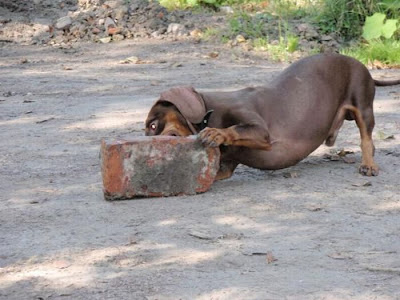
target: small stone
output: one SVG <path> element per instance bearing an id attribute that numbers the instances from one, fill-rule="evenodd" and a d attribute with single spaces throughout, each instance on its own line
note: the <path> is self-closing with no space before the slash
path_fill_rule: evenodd
<path id="1" fill-rule="evenodd" d="M 111 37 L 107 37 L 99 39 L 100 42 L 103 43 L 110 43 L 111 41 Z"/>
<path id="2" fill-rule="evenodd" d="M 117 20 L 122 20 L 124 17 L 128 12 L 128 7 L 124 6 L 122 6 L 118 7 L 118 8 L 114 10 L 114 15 Z"/>
<path id="3" fill-rule="evenodd" d="M 218 9 L 223 13 L 228 14 L 233 14 L 234 12 L 233 8 L 229 6 L 222 6 Z"/>
<path id="4" fill-rule="evenodd" d="M 184 25 L 177 23 L 172 23 L 168 25 L 167 33 L 170 33 L 174 35 L 180 35 L 184 34 L 185 29 Z"/>
<path id="5" fill-rule="evenodd" d="M 111 35 L 115 35 L 121 32 L 121 28 L 115 27 L 109 27 L 108 30 L 108 34 Z"/>
<path id="6" fill-rule="evenodd" d="M 123 5 L 123 1 L 119 0 L 108 0 L 110 1 L 106 1 L 105 0 L 104 5 L 110 8 L 114 9 L 122 5 Z"/>
<path id="7" fill-rule="evenodd" d="M 237 35 L 235 39 L 237 41 L 235 42 L 242 43 L 246 42 L 246 40 L 244 36 L 242 35 Z"/>
<path id="8" fill-rule="evenodd" d="M 207 57 L 210 58 L 217 58 L 219 56 L 219 52 L 214 51 L 209 53 L 208 53 Z"/>
<path id="9" fill-rule="evenodd" d="M 322 35 L 321 38 L 322 41 L 330 41 L 334 39 L 330 36 L 328 35 Z"/>
<path id="10" fill-rule="evenodd" d="M 57 20 L 56 25 L 55 24 L 56 29 L 62 30 L 67 28 L 72 24 L 72 20 L 68 15 Z"/>
<path id="11" fill-rule="evenodd" d="M 107 34 L 110 28 L 115 28 L 116 26 L 116 25 L 113 19 L 109 17 L 108 16 L 105 20 L 104 26 L 106 31 L 107 31 Z"/>
<path id="12" fill-rule="evenodd" d="M 121 34 L 114 34 L 112 39 L 114 40 L 112 41 L 116 41 L 116 42 L 124 40 L 125 37 Z"/>
<path id="13" fill-rule="evenodd" d="M 101 32 L 101 30 L 99 28 L 95 27 L 92 29 L 92 33 L 95 34 L 97 34 Z"/>
<path id="14" fill-rule="evenodd" d="M 162 35 L 157 31 L 155 31 L 151 33 L 151 37 L 156 38 L 158 38 Z"/>
<path id="15" fill-rule="evenodd" d="M 202 31 L 198 29 L 195 29 L 190 32 L 190 36 L 194 37 L 195 38 L 200 38 L 202 35 Z"/>
<path id="16" fill-rule="evenodd" d="M 350 157 L 346 156 L 345 156 L 343 157 L 342 158 L 342 159 L 345 163 L 350 164 L 354 164 L 356 161 L 355 157 L 351 156 Z"/>

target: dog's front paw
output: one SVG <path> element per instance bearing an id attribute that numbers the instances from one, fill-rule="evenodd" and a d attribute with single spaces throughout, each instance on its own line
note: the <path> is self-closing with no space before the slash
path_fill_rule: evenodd
<path id="1" fill-rule="evenodd" d="M 379 173 L 379 167 L 377 165 L 373 164 L 374 165 L 361 165 L 359 168 L 359 173 L 365 176 L 377 176 Z"/>
<path id="2" fill-rule="evenodd" d="M 227 133 L 226 134 L 226 129 L 209 128 L 205 128 L 200 132 L 198 137 L 199 139 L 204 145 L 212 147 L 217 147 L 221 145 L 228 145 L 232 143 L 231 139 Z"/>

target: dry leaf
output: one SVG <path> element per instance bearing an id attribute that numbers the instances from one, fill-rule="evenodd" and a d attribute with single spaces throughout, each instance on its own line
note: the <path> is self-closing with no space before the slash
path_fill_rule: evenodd
<path id="1" fill-rule="evenodd" d="M 343 157 L 347 155 L 348 154 L 353 154 L 354 152 L 355 151 L 340 149 L 342 150 L 339 150 L 336 154 L 341 157 Z"/>
<path id="2" fill-rule="evenodd" d="M 335 252 L 335 253 L 328 254 L 327 256 L 333 259 L 338 260 L 343 260 L 352 258 L 339 252 Z"/>
<path id="3" fill-rule="evenodd" d="M 295 172 L 285 172 L 284 174 L 283 172 L 283 177 L 286 178 L 297 178 L 298 176 L 299 175 Z"/>
<path id="4" fill-rule="evenodd" d="M 266 257 L 267 263 L 269 264 L 278 260 L 279 259 L 276 259 L 272 253 L 273 252 L 267 252 Z"/>
<path id="5" fill-rule="evenodd" d="M 207 56 L 209 58 L 217 58 L 219 56 L 219 52 L 213 51 L 214 52 L 210 52 Z"/>

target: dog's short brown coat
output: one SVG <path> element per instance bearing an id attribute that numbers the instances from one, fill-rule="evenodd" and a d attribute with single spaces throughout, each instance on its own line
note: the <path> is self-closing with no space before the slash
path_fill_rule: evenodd
<path id="1" fill-rule="evenodd" d="M 373 80 L 365 66 L 355 59 L 337 54 L 321 54 L 302 59 L 291 65 L 269 84 L 261 87 L 251 87 L 231 92 L 207 92 L 199 93 L 190 87 L 181 87 L 173 88 L 161 94 L 160 98 L 151 109 L 146 120 L 146 135 L 156 135 L 160 134 L 185 136 L 198 133 L 199 138 L 206 145 L 220 148 L 222 153 L 220 167 L 217 179 L 229 178 L 239 163 L 259 169 L 279 169 L 292 166 L 307 156 L 324 142 L 329 146 L 333 145 L 344 120 L 355 120 L 360 132 L 361 140 L 362 160 L 359 172 L 365 176 L 378 175 L 379 170 L 373 159 L 374 153 L 372 134 L 374 123 L 373 102 L 375 91 L 375 85 L 389 85 L 400 84 L 400 80 L 388 81 Z M 201 130 L 203 119 L 207 111 L 212 111 L 205 129 Z"/>

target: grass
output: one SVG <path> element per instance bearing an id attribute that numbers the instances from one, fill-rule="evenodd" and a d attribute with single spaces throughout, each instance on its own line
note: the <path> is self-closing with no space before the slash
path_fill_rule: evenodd
<path id="1" fill-rule="evenodd" d="M 367 64 L 375 61 L 379 61 L 386 65 L 395 66 L 400 66 L 399 31 L 390 39 L 384 41 L 380 39 L 367 43 L 362 39 L 361 35 L 366 17 L 378 12 L 385 14 L 387 18 L 400 19 L 400 0 L 354 0 L 350 1 L 344 0 L 159 0 L 161 4 L 170 9 L 183 9 L 192 8 L 199 9 L 211 7 L 215 9 L 223 5 L 230 5 L 236 13 L 226 17 L 226 28 L 206 28 L 202 35 L 202 39 L 234 44 L 238 36 L 244 37 L 246 44 L 251 45 L 255 51 L 266 51 L 273 60 L 287 60 L 291 58 L 292 54 L 299 50 L 299 37 L 294 34 L 289 25 L 295 21 L 303 23 L 312 23 L 318 30 L 320 34 L 330 35 L 339 41 L 353 44 L 353 46 L 342 49 L 341 53 L 352 56 Z M 317 46 L 307 51 L 319 51 Z"/>
<path id="2" fill-rule="evenodd" d="M 351 56 L 357 59 L 366 65 L 374 65 L 377 61 L 383 64 L 388 67 L 400 67 L 400 40 L 376 40 L 371 42 L 367 44 L 359 44 L 342 50 L 341 53 L 345 55 Z"/>

